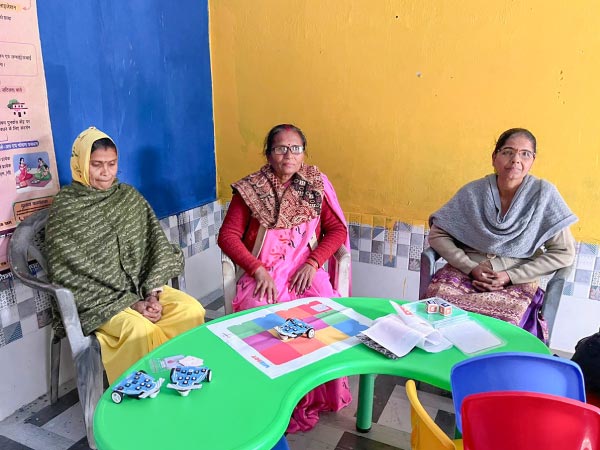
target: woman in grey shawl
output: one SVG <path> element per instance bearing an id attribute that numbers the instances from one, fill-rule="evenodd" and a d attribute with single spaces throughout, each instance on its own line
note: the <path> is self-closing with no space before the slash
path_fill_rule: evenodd
<path id="1" fill-rule="evenodd" d="M 554 185 L 528 174 L 536 157 L 536 139 L 529 130 L 514 127 L 501 134 L 492 153 L 492 160 L 495 173 L 469 183 L 460 189 L 452 199 L 430 217 L 429 245 L 449 263 L 436 273 L 427 291 L 427 295 L 441 297 L 464 309 L 498 318 L 528 329 L 527 320 L 534 303 L 542 304 L 543 292 L 538 286 L 539 277 L 572 264 L 575 256 L 575 241 L 568 227 L 578 220 L 568 207 Z"/>

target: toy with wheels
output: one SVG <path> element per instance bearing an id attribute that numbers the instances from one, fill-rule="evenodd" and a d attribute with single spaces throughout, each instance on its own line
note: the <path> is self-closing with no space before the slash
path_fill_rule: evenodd
<path id="1" fill-rule="evenodd" d="M 282 324 L 274 327 L 281 339 L 285 341 L 291 338 L 296 338 L 303 335 L 311 339 L 315 337 L 315 330 L 311 326 L 299 319 L 293 318 L 289 318 Z"/>
<path id="2" fill-rule="evenodd" d="M 171 383 L 167 384 L 167 387 L 178 391 L 180 395 L 187 396 L 191 390 L 200 389 L 203 382 L 210 382 L 212 379 L 212 372 L 207 366 L 183 366 L 171 369 L 170 379 Z"/>
<path id="3" fill-rule="evenodd" d="M 164 379 L 160 378 L 156 380 L 145 372 L 141 370 L 133 372 L 120 382 L 118 386 L 114 388 L 111 397 L 114 403 L 120 404 L 125 396 L 133 397 L 138 399 L 142 399 L 148 397 L 153 398 L 157 396 Z"/>

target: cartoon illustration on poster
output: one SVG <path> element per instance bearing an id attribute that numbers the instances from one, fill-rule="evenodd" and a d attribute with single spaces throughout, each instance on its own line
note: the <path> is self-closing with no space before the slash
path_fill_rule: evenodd
<path id="1" fill-rule="evenodd" d="M 7 269 L 7 237 L 19 222 L 35 211 L 48 207 L 59 187 L 48 108 L 46 87 L 37 19 L 36 0 L 9 0 L 0 2 L 0 199 L 0 270 Z"/>

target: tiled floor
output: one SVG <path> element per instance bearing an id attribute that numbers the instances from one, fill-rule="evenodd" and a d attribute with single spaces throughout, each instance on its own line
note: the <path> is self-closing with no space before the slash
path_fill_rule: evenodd
<path id="1" fill-rule="evenodd" d="M 376 378 L 372 429 L 367 433 L 358 433 L 355 428 L 355 419 L 358 382 L 358 377 L 351 377 L 350 382 L 355 400 L 346 408 L 340 412 L 323 414 L 317 426 L 309 432 L 287 435 L 288 442 L 292 450 L 410 450 L 410 419 L 409 404 L 405 394 L 403 378 L 381 375 Z M 0 450 L 83 450 L 88 449 L 82 413 L 74 383 L 61 386 L 61 396 L 57 404 L 51 406 L 47 395 L 20 409 L 11 416 L 0 422 Z M 447 434 L 453 436 L 454 424 L 453 405 L 448 393 L 421 383 L 419 387 L 419 397 L 425 408 Z M 205 306 L 208 320 L 213 319 L 222 315 L 222 297 Z"/>

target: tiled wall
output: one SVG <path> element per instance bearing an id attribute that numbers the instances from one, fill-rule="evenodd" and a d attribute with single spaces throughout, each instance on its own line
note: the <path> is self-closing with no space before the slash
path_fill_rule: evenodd
<path id="1" fill-rule="evenodd" d="M 411 224 L 386 218 L 369 218 L 356 214 L 348 214 L 352 259 L 354 261 L 404 270 L 419 271 L 420 255 L 426 245 L 426 237 L 428 230 L 424 224 Z M 41 294 L 21 284 L 18 280 L 14 280 L 10 271 L 0 274 L 0 347 L 7 345 L 38 329 L 48 325 L 51 321 L 50 306 L 50 298 L 45 294 Z M 160 220 L 161 225 L 172 243 L 178 242 L 187 258 L 215 246 L 217 233 L 222 221 L 227 206 L 215 202 L 180 213 Z M 577 247 L 577 258 L 575 268 L 565 285 L 563 294 L 585 299 L 600 300 L 600 252 L 597 244 L 580 243 Z M 30 266 L 33 273 L 40 273 L 41 269 L 37 263 Z M 180 288 L 185 290 L 185 280 L 181 277 Z"/>

